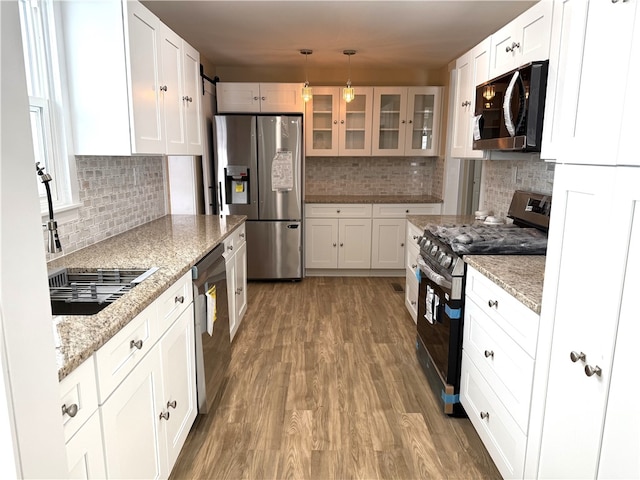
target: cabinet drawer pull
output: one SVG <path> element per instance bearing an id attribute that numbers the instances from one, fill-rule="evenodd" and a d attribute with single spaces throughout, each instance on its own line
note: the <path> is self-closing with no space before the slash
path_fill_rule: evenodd
<path id="1" fill-rule="evenodd" d="M 168 401 L 167 404 L 167 408 L 171 408 L 175 409 L 177 406 L 177 401 L 175 400 L 171 401 Z"/>
<path id="2" fill-rule="evenodd" d="M 497 310 L 498 306 L 498 301 L 496 300 L 490 300 L 488 301 L 488 305 L 490 308 L 494 308 L 494 306 Z"/>
<path id="3" fill-rule="evenodd" d="M 419 237 L 418 235 L 414 235 L 412 236 L 413 240 L 417 240 Z"/>
<path id="4" fill-rule="evenodd" d="M 235 293 L 235 294 L 239 296 L 240 295 L 242 294 L 243 290 L 241 287 L 237 289 Z"/>
<path id="5" fill-rule="evenodd" d="M 239 236 L 241 238 L 245 238 L 245 234 L 244 233 L 240 233 Z"/>
<path id="6" fill-rule="evenodd" d="M 576 363 L 579 360 L 584 362 L 586 359 L 586 354 L 582 352 L 578 353 L 574 351 L 573 350 L 570 354 L 570 358 L 572 362 Z"/>
<path id="7" fill-rule="evenodd" d="M 166 85 L 160 87 L 160 91 L 166 92 L 168 89 Z"/>
<path id="8" fill-rule="evenodd" d="M 412 264 L 411 267 L 412 269 L 416 269 L 417 268 L 417 264 Z"/>
<path id="9" fill-rule="evenodd" d="M 229 245 L 227 248 L 227 250 L 232 251 L 233 249 L 233 245 Z"/>
<path id="10" fill-rule="evenodd" d="M 132 340 L 130 342 L 130 348 L 137 348 L 138 350 L 142 349 L 143 345 L 143 341 L 141 340 L 136 341 Z"/>
<path id="11" fill-rule="evenodd" d="M 75 417 L 78 411 L 78 405 L 74 403 L 68 406 L 64 403 L 61 408 L 62 410 L 62 415 L 66 414 L 70 417 Z"/>
<path id="12" fill-rule="evenodd" d="M 184 296 L 180 295 L 182 296 L 176 296 L 175 299 L 175 303 L 184 303 L 185 299 Z"/>
<path id="13" fill-rule="evenodd" d="M 593 376 L 594 374 L 598 376 L 601 376 L 602 372 L 601 368 L 598 366 L 593 367 L 589 365 L 586 365 L 584 371 L 585 369 L 585 374 L 589 377 Z"/>
<path id="14" fill-rule="evenodd" d="M 487 358 L 493 358 L 494 356 L 494 352 L 491 350 L 485 350 L 484 352 L 484 356 Z"/>
<path id="15" fill-rule="evenodd" d="M 169 420 L 170 416 L 170 412 L 166 411 L 168 412 L 161 412 L 159 416 L 160 419 Z"/>
<path id="16" fill-rule="evenodd" d="M 410 303 L 413 307 L 414 306 L 417 304 L 417 301 L 410 301 Z"/>
<path id="17" fill-rule="evenodd" d="M 482 412 L 481 410 L 480 415 L 481 419 L 489 419 L 489 415 L 490 416 L 489 412 Z"/>

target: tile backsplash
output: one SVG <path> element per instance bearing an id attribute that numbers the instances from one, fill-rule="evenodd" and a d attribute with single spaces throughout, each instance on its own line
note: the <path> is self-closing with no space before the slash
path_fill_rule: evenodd
<path id="1" fill-rule="evenodd" d="M 554 180 L 555 164 L 546 162 L 542 160 L 487 160 L 483 161 L 485 183 L 484 184 L 484 209 L 492 211 L 495 216 L 506 218 L 513 194 L 515 190 L 524 190 L 551 194 Z"/>
<path id="2" fill-rule="evenodd" d="M 76 162 L 79 190 L 79 200 L 82 205 L 78 211 L 78 219 L 59 225 L 58 230 L 64 254 L 80 249 L 165 215 L 165 182 L 163 170 L 163 156 L 129 157 L 87 157 L 77 156 Z M 47 254 L 47 261 L 62 254 Z"/>
<path id="3" fill-rule="evenodd" d="M 444 161 L 438 158 L 412 157 L 306 157 L 305 166 L 305 194 L 310 195 L 369 195 L 373 194 L 386 195 L 433 195 L 441 199 L 444 168 Z"/>

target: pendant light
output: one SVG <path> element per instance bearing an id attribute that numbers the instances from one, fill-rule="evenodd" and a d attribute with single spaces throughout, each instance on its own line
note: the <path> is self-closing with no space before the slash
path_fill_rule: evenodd
<path id="1" fill-rule="evenodd" d="M 352 55 L 355 55 L 356 51 L 354 50 L 343 50 L 343 54 L 347 55 L 349 59 L 349 65 L 347 85 L 343 90 L 343 99 L 348 103 L 352 101 L 355 97 L 355 93 L 354 89 L 351 85 L 350 73 L 351 73 L 350 59 Z"/>
<path id="2" fill-rule="evenodd" d="M 312 99 L 312 87 L 309 86 L 307 66 L 307 60 L 309 55 L 313 53 L 313 51 L 309 49 L 303 49 L 299 52 L 305 56 L 305 81 L 304 85 L 302 89 L 302 98 L 305 103 Z"/>

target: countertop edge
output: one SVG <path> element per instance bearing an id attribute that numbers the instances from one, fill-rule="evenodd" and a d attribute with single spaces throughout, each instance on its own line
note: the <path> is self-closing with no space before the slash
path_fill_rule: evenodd
<path id="1" fill-rule="evenodd" d="M 364 204 L 368 203 L 375 204 L 431 204 L 433 203 L 442 204 L 443 200 L 431 195 L 334 195 L 325 194 L 321 195 L 306 195 L 304 201 L 305 204 L 347 204 L 351 203 L 356 204 Z"/>
<path id="2" fill-rule="evenodd" d="M 56 345 L 56 353 L 58 369 L 58 381 L 62 380 L 97 351 L 172 285 L 184 275 L 209 252 L 221 243 L 246 221 L 246 216 L 225 217 L 231 220 L 229 225 L 218 218 L 218 223 L 214 226 L 216 216 L 177 216 L 168 215 L 132 229 L 68 255 L 49 262 L 48 267 L 68 266 L 73 269 L 76 265 L 75 257 L 89 258 L 100 257 L 103 242 L 117 243 L 123 237 L 131 237 L 139 241 L 144 241 L 144 234 L 136 238 L 136 234 L 155 222 L 201 217 L 210 217 L 205 223 L 209 226 L 198 226 L 205 229 L 217 226 L 219 234 L 207 236 L 205 243 L 197 247 L 195 240 L 181 251 L 179 256 L 170 248 L 181 250 L 175 245 L 167 248 L 167 263 L 163 265 L 153 265 L 160 267 L 158 271 L 120 299 L 97 314 L 88 316 L 78 315 L 65 315 L 53 317 L 53 326 Z M 157 255 L 162 257 L 162 251 Z M 169 255 L 169 251 L 175 255 Z"/>

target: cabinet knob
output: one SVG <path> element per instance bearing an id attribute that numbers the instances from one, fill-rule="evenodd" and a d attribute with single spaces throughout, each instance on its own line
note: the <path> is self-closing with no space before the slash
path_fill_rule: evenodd
<path id="1" fill-rule="evenodd" d="M 482 412 L 481 410 L 480 415 L 481 419 L 489 419 L 489 415 L 490 416 L 489 412 Z"/>
<path id="2" fill-rule="evenodd" d="M 254 102 L 255 101 L 259 100 L 259 97 L 255 96 L 253 98 Z"/>
<path id="3" fill-rule="evenodd" d="M 404 124 L 407 122 L 404 120 L 402 120 L 401 123 Z"/>
<path id="4" fill-rule="evenodd" d="M 411 124 L 413 123 L 412 120 L 409 120 L 408 123 Z"/>
<path id="5" fill-rule="evenodd" d="M 341 120 L 340 123 L 343 124 L 346 122 L 343 120 Z"/>
<path id="6" fill-rule="evenodd" d="M 404 245 L 404 242 L 399 245 L 402 247 L 404 247 L 405 243 Z"/>
<path id="7" fill-rule="evenodd" d="M 405 213 L 408 213 L 406 214 L 410 213 L 410 210 L 409 209 L 406 209 Z"/>
<path id="8" fill-rule="evenodd" d="M 143 346 L 143 341 L 141 340 L 136 341 L 132 340 L 130 342 L 130 349 L 135 347 L 136 349 L 141 350 Z"/>
<path id="9" fill-rule="evenodd" d="M 169 88 L 165 85 L 164 85 L 160 87 L 160 91 L 166 92 L 168 89 Z"/>
<path id="10" fill-rule="evenodd" d="M 491 350 L 485 350 L 484 352 L 484 356 L 487 358 L 493 358 L 494 356 L 494 352 Z"/>
<path id="11" fill-rule="evenodd" d="M 262 96 L 264 97 L 261 97 L 262 102 L 263 101 L 266 100 L 266 97 Z"/>
<path id="12" fill-rule="evenodd" d="M 333 243 L 333 247 L 336 247 L 338 245 L 335 243 Z"/>
<path id="13" fill-rule="evenodd" d="M 169 420 L 170 416 L 170 414 L 167 410 L 167 412 L 164 412 L 160 413 L 159 417 L 160 419 Z"/>
<path id="14" fill-rule="evenodd" d="M 336 124 L 338 123 L 337 120 L 334 120 L 333 123 Z"/>
<path id="15" fill-rule="evenodd" d="M 342 243 L 340 243 L 340 247 L 343 247 L 345 245 Z"/>
<path id="16" fill-rule="evenodd" d="M 593 376 L 594 374 L 598 376 L 601 376 L 602 372 L 601 368 L 598 366 L 593 367 L 589 365 L 586 365 L 584 371 L 585 369 L 585 374 L 589 377 Z"/>
<path id="17" fill-rule="evenodd" d="M 336 212 L 339 213 L 342 211 L 339 209 L 337 209 Z"/>
<path id="18" fill-rule="evenodd" d="M 74 403 L 68 406 L 64 403 L 61 408 L 62 412 L 63 415 L 67 414 L 70 417 L 75 417 L 78 411 L 78 405 Z"/>
<path id="19" fill-rule="evenodd" d="M 496 300 L 489 300 L 488 302 L 488 306 L 491 308 L 498 308 L 498 301 Z"/>
<path id="20" fill-rule="evenodd" d="M 185 297 L 181 295 L 182 296 L 176 296 L 175 299 L 175 303 L 184 303 Z"/>
<path id="21" fill-rule="evenodd" d="M 171 408 L 175 409 L 177 406 L 177 401 L 175 400 L 171 401 L 168 401 L 167 404 L 167 408 Z"/>
<path id="22" fill-rule="evenodd" d="M 586 354 L 582 352 L 578 353 L 574 351 L 573 351 L 570 353 L 570 357 L 571 361 L 575 363 L 576 362 L 579 360 L 584 362 L 586 359 Z"/>

